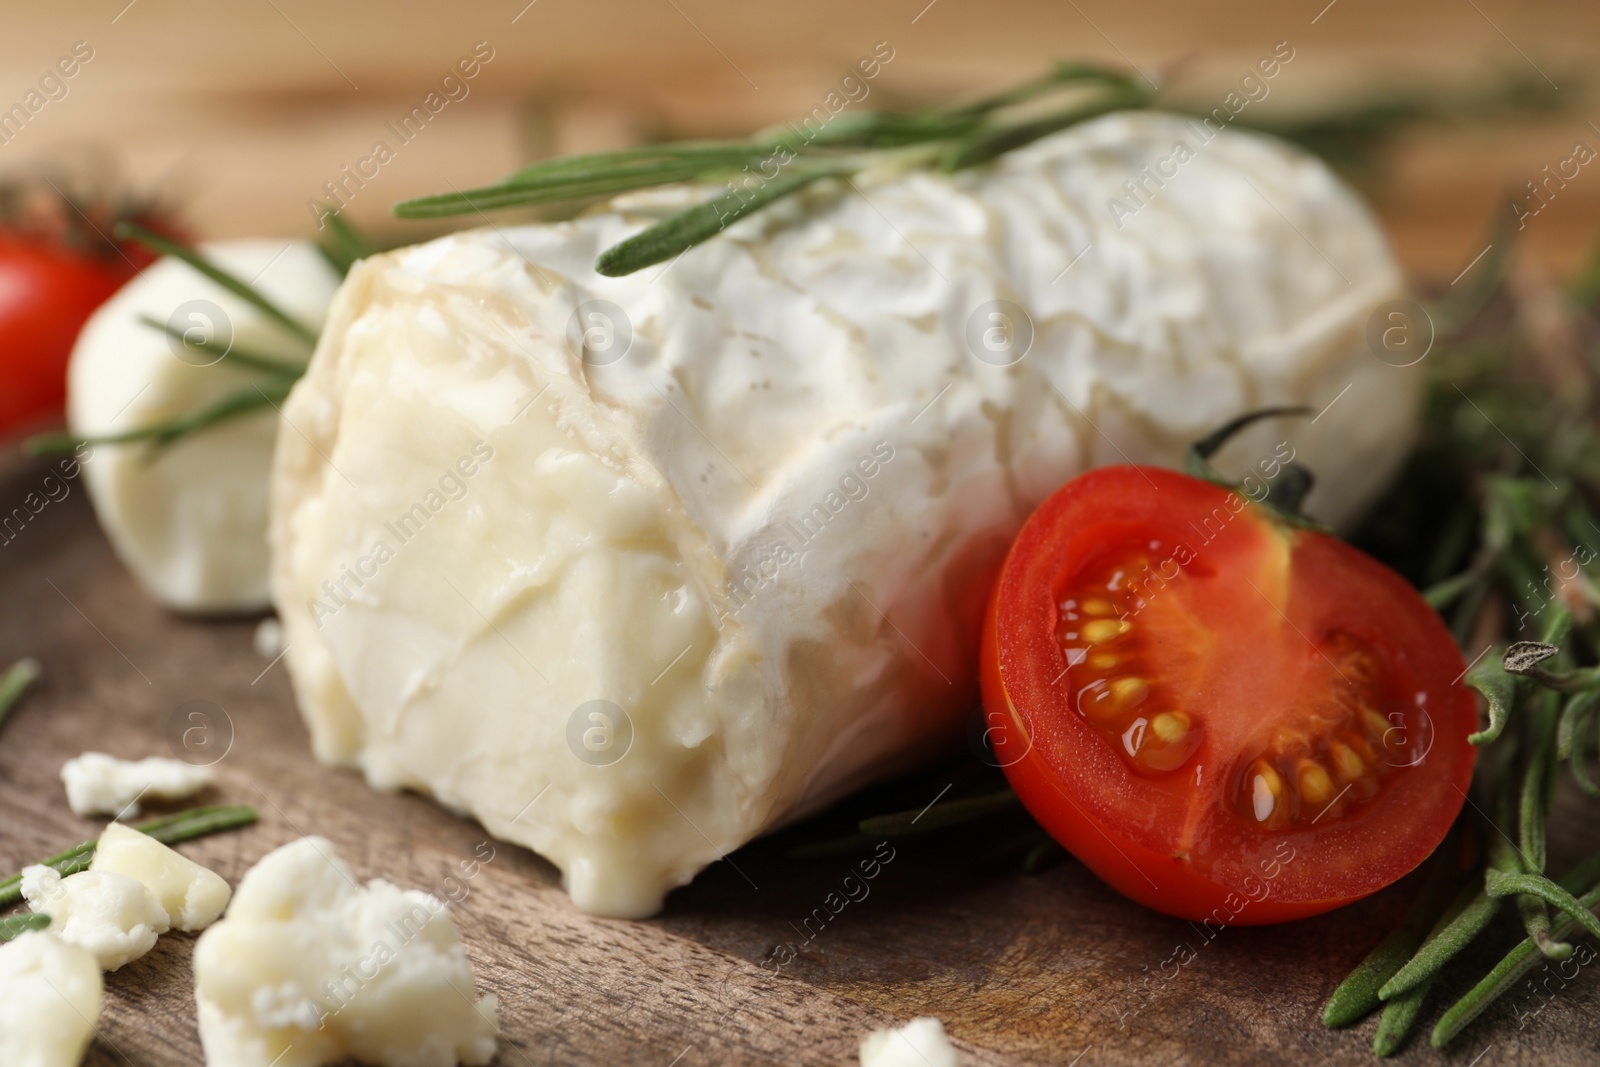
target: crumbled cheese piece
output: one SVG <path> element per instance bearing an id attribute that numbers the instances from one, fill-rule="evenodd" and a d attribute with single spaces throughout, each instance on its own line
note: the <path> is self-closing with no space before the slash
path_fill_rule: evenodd
<path id="1" fill-rule="evenodd" d="M 446 905 L 431 895 L 374 879 L 362 889 L 328 840 L 309 836 L 272 851 L 243 877 L 225 917 L 199 937 L 193 956 L 200 1031 L 208 1065 L 223 1067 L 311 1067 L 352 1059 L 382 1067 L 439 1067 L 487 1064 L 494 1056 L 498 1029 L 496 997 L 476 998 L 475 978 Z"/>
<path id="2" fill-rule="evenodd" d="M 74 1067 L 81 1062 L 100 1011 L 104 982 L 93 954 L 48 932 L 29 931 L 0 946 L 0 1063 L 8 1067 Z"/>
<path id="3" fill-rule="evenodd" d="M 214 781 L 214 772 L 208 767 L 196 766 L 177 760 L 152 757 L 136 761 L 126 761 L 98 752 L 86 752 L 62 765 L 61 775 L 72 811 L 80 817 L 101 814 L 124 818 L 139 814 L 139 800 L 147 798 L 167 800 L 183 799 L 200 792 Z"/>
<path id="4" fill-rule="evenodd" d="M 166 913 L 138 879 L 107 871 L 86 870 L 64 878 L 52 867 L 36 865 L 23 868 L 20 890 L 32 911 L 49 915 L 52 921 L 48 930 L 62 940 L 89 950 L 103 970 L 115 970 L 150 951 L 160 933 L 169 929 Z"/>
<path id="5" fill-rule="evenodd" d="M 273 659 L 280 655 L 283 649 L 283 641 L 281 624 L 275 616 L 268 616 L 259 623 L 254 633 L 253 640 L 255 650 L 262 658 Z"/>
<path id="6" fill-rule="evenodd" d="M 149 835 L 117 823 L 111 823 L 102 831 L 90 871 L 105 871 L 128 876 L 140 882 L 164 911 L 170 928 L 188 931 L 204 929 L 220 916 L 228 902 L 231 891 L 226 881 L 214 872 L 190 860 Z"/>
<path id="7" fill-rule="evenodd" d="M 957 1053 L 950 1043 L 940 1020 L 930 1017 L 920 1017 L 897 1029 L 874 1031 L 863 1040 L 860 1047 L 860 1067 L 956 1067 L 958 1060 Z"/>

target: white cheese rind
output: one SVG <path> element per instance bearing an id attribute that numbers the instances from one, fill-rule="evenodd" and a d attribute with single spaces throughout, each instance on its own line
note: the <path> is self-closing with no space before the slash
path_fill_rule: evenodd
<path id="1" fill-rule="evenodd" d="M 231 890 L 221 876 L 183 856 L 149 835 L 114 822 L 106 826 L 98 841 L 90 870 L 111 872 L 132 878 L 141 883 L 165 914 L 167 927 L 191 932 L 203 929 L 215 921 L 227 905 Z"/>
<path id="2" fill-rule="evenodd" d="M 352 1059 L 379 1067 L 444 1067 L 486 1064 L 495 1056 L 498 1005 L 493 995 L 477 999 L 474 977 L 447 906 L 433 896 L 375 879 L 362 888 L 327 840 L 309 836 L 270 852 L 244 876 L 224 918 L 197 939 L 193 960 L 200 1033 L 207 1063 L 219 1067 L 310 1067 Z"/>
<path id="3" fill-rule="evenodd" d="M 1128 461 L 1177 465 L 1189 442 L 1241 412 L 1271 404 L 1334 404 L 1313 424 L 1259 425 L 1229 452 L 1241 465 L 1272 457 L 1284 437 L 1319 477 L 1314 510 L 1347 522 L 1385 481 L 1414 427 L 1422 373 L 1380 364 L 1362 343 L 1368 313 L 1400 289 L 1399 273 L 1369 212 L 1321 163 L 1275 140 L 1236 132 L 1218 135 L 1137 215 L 1118 224 L 1105 203 L 1191 129 L 1173 116 L 1132 113 L 1095 120 L 956 178 L 920 173 L 819 189 L 750 218 L 673 263 L 612 280 L 592 271 L 596 253 L 703 193 L 666 190 L 569 223 L 464 233 L 363 263 L 340 291 L 310 370 L 287 402 L 273 473 L 274 590 L 295 689 L 319 759 L 360 765 L 376 786 L 420 788 L 556 862 L 581 908 L 622 917 L 653 913 L 666 891 L 757 834 L 951 740 L 970 704 L 981 610 L 996 565 L 1023 518 L 1054 488 L 1091 465 Z M 594 299 L 623 308 L 632 342 L 622 359 L 581 358 L 568 330 Z M 1021 361 L 1001 367 L 982 345 L 993 299 L 1026 307 L 1035 337 Z"/>
<path id="4" fill-rule="evenodd" d="M 877 1030 L 868 1035 L 861 1043 L 859 1057 L 861 1067 L 957 1067 L 958 1059 L 956 1051 L 949 1041 L 941 1021 L 932 1017 L 919 1017 L 897 1029 Z"/>
<path id="5" fill-rule="evenodd" d="M 179 760 L 151 757 L 135 761 L 123 760 L 100 752 L 85 752 L 63 764 L 60 774 L 73 812 L 76 816 L 109 815 L 125 819 L 137 815 L 143 800 L 179 800 L 198 794 L 214 782 L 214 772 L 208 767 L 192 765 Z"/>
<path id="6" fill-rule="evenodd" d="M 115 551 L 141 584 L 165 605 L 190 612 L 254 611 L 268 603 L 267 480 L 278 414 L 268 407 L 174 444 L 152 460 L 143 445 L 97 446 L 83 467 L 91 501 Z M 224 319 L 237 348 L 301 363 L 307 350 L 255 308 L 181 262 L 168 257 L 150 266 L 97 310 L 81 331 L 69 367 L 68 423 L 78 435 L 109 435 L 164 422 L 197 409 L 262 377 L 238 368 L 228 360 L 205 367 L 194 354 L 180 360 L 170 337 L 140 321 L 143 316 L 209 337 Z M 241 240 L 202 245 L 207 257 L 260 291 L 312 328 L 319 327 L 340 277 L 312 244 L 301 240 Z"/>
<path id="7" fill-rule="evenodd" d="M 50 932 L 66 942 L 88 949 L 103 970 L 115 970 L 147 953 L 169 927 L 166 912 L 137 879 L 121 874 L 104 871 L 85 870 L 63 878 L 59 872 L 48 866 L 36 865 L 23 868 L 20 890 L 31 911 L 51 916 Z"/>
<path id="8" fill-rule="evenodd" d="M 103 984 L 101 969 L 91 953 L 46 931 L 29 931 L 0 946 L 0 1063 L 8 1067 L 78 1067 L 91 1040 L 101 1007 Z"/>

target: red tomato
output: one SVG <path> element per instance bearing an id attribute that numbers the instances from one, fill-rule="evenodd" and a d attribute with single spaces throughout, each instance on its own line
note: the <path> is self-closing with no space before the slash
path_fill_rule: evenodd
<path id="1" fill-rule="evenodd" d="M 91 253 L 69 249 L 48 238 L 0 230 L 0 437 L 58 412 L 66 396 L 66 366 L 78 332 L 90 314 L 135 272 L 128 262 L 115 263 Z"/>
<path id="2" fill-rule="evenodd" d="M 1415 868 L 1441 842 L 1464 802 L 1475 762 L 1476 700 L 1460 680 L 1466 666 L 1446 626 L 1402 577 L 1332 536 L 1289 525 L 1233 491 L 1172 471 L 1121 465 L 1086 473 L 1051 496 L 1027 522 L 1007 557 L 991 600 L 983 651 L 984 704 L 996 755 L 1028 810 L 1058 841 L 1113 887 L 1158 912 L 1225 925 L 1271 923 L 1320 913 L 1375 892 Z"/>

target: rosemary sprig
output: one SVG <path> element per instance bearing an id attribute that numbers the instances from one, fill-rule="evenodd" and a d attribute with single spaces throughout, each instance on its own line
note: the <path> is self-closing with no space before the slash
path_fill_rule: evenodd
<path id="1" fill-rule="evenodd" d="M 1565 348 L 1543 339 L 1523 316 L 1523 302 L 1535 299 L 1546 314 L 1553 300 L 1504 277 L 1511 237 L 1502 227 L 1494 236 L 1496 255 L 1480 274 L 1472 301 L 1454 295 L 1434 319 L 1444 329 L 1430 358 L 1436 382 L 1428 403 L 1424 439 L 1363 545 L 1425 588 L 1430 603 L 1449 613 L 1453 632 L 1476 662 L 1465 678 L 1485 699 L 1488 719 L 1469 741 L 1481 749 L 1477 789 L 1491 799 L 1490 864 L 1462 889 L 1454 905 L 1377 992 L 1387 1005 L 1374 1047 L 1381 1056 L 1396 1051 L 1421 1014 L 1420 993 L 1471 944 L 1492 936 L 1493 919 L 1510 899 L 1527 936 L 1434 1026 L 1432 1042 L 1442 1048 L 1533 967 L 1574 952 L 1565 938 L 1574 931 L 1600 932 L 1599 855 L 1554 880 L 1546 876 L 1549 819 L 1563 761 L 1584 793 L 1600 796 L 1588 772 L 1600 710 L 1600 552 L 1600 527 L 1591 505 L 1600 496 L 1598 356 L 1591 340 Z M 1576 306 L 1557 294 L 1553 303 L 1577 339 L 1597 337 L 1595 308 Z M 1332 1021 L 1350 1022 L 1370 1001 L 1352 996 Z M 1485 635 L 1497 631 L 1513 641 L 1484 651 Z"/>
<path id="2" fill-rule="evenodd" d="M 1470 991 L 1447 1010 L 1430 1036 L 1434 1048 L 1444 1048 L 1499 997 L 1517 985 L 1527 973 L 1545 961 L 1534 938 L 1530 937 L 1516 946 Z M 1562 879 L 1562 888 L 1571 891 L 1586 883 L 1591 887 L 1576 901 L 1580 911 L 1590 911 L 1600 906 L 1600 853 Z M 1562 912 L 1553 932 L 1556 938 L 1564 938 L 1579 925 L 1574 914 Z"/>
<path id="3" fill-rule="evenodd" d="M 41 674 L 39 662 L 30 656 L 15 662 L 0 678 L 0 725 L 4 722 L 27 689 Z"/>
<path id="4" fill-rule="evenodd" d="M 218 285 L 256 307 L 269 319 L 309 346 L 315 346 L 318 333 L 288 313 L 254 286 L 217 265 L 189 245 L 163 236 L 133 223 L 118 223 L 114 234 L 120 239 L 137 241 L 159 254 L 179 259 Z"/>
<path id="5" fill-rule="evenodd" d="M 199 807 L 141 822 L 133 827 L 163 843 L 169 845 L 252 824 L 259 818 L 256 809 L 246 805 L 216 805 Z M 87 869 L 93 859 L 97 841 L 83 841 L 55 855 L 39 861 L 40 865 L 50 866 L 65 876 Z M 0 909 L 21 901 L 21 871 L 0 881 Z"/>
<path id="6" fill-rule="evenodd" d="M 869 168 L 884 166 L 935 168 L 948 173 L 980 165 L 1050 134 L 1111 111 L 1144 108 L 1154 96 L 1141 82 L 1117 70 L 1081 63 L 1061 63 L 1043 77 L 972 103 L 947 109 L 926 109 L 900 114 L 860 110 L 814 130 L 786 124 L 744 140 L 690 141 L 557 159 L 521 169 L 494 185 L 402 201 L 392 209 L 398 217 L 420 219 L 587 200 L 668 184 L 730 182 L 728 191 L 665 219 L 640 234 L 602 252 L 595 267 L 601 274 L 618 277 L 672 257 L 709 240 L 730 224 L 825 178 L 847 178 Z M 1070 98 L 1053 108 L 1041 105 L 1054 94 Z"/>
<path id="7" fill-rule="evenodd" d="M 247 384 L 203 406 L 166 422 L 114 434 L 81 436 L 63 432 L 39 435 L 28 439 L 23 447 L 31 454 L 42 455 L 72 451 L 83 445 L 118 445 L 147 441 L 152 450 L 151 459 L 161 450 L 199 430 L 282 402 L 287 397 L 295 379 L 282 376 L 274 376 L 261 382 Z"/>

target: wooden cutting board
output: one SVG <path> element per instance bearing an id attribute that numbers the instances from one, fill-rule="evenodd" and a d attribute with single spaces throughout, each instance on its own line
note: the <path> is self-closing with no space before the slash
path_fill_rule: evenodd
<path id="1" fill-rule="evenodd" d="M 1144 910 L 1110 891 L 1071 859 L 1033 876 L 1017 867 L 901 847 L 871 883 L 869 895 L 846 906 L 808 941 L 799 928 L 852 868 L 855 858 L 802 865 L 771 849 L 743 850 L 671 896 L 666 913 L 645 923 L 594 919 L 568 903 L 554 868 L 519 848 L 500 844 L 471 879 L 460 875 L 487 835 L 418 796 L 378 794 L 354 774 L 315 765 L 283 671 L 253 651 L 254 620 L 210 622 L 174 618 L 140 592 L 111 553 L 76 482 L 66 497 L 47 505 L 0 548 L 0 662 L 31 654 L 43 661 L 44 679 L 0 730 L 0 867 L 8 872 L 98 832 L 98 824 L 72 817 L 57 776 L 62 761 L 88 748 L 130 758 L 173 753 L 168 733 L 201 701 L 219 710 L 217 739 L 233 733 L 212 801 L 255 804 L 260 824 L 181 847 L 234 883 L 267 850 L 307 833 L 329 837 L 359 876 L 466 898 L 453 909 L 482 990 L 498 995 L 505 1036 L 497 1065 L 587 1064 L 692 1067 L 703 1064 L 848 1064 L 865 1032 L 927 1014 L 942 1018 L 968 1064 L 1370 1064 L 1373 1021 L 1340 1033 L 1321 1027 L 1320 1007 L 1339 980 L 1389 928 L 1408 899 L 1409 884 L 1321 918 L 1266 929 L 1237 927 L 1212 932 Z M 147 956 L 108 976 L 105 1006 L 88 1064 L 172 1065 L 201 1063 L 190 972 L 191 936 L 171 933 Z M 1506 999 L 1444 1055 L 1415 1039 L 1399 1063 L 1576 1065 L 1600 1062 L 1600 966 L 1536 996 L 1526 988 Z M 1593 811 L 1568 794 L 1550 828 L 1556 866 L 1594 847 Z M 48 467 L 12 462 L 0 474 L 0 503 L 6 512 L 42 485 Z M 1429 1005 L 1433 1015 L 1467 983 L 1449 982 Z M 789 943 L 799 952 L 786 967 L 761 966 Z M 1474 974 L 1486 972 L 1496 954 L 1473 955 Z"/>

